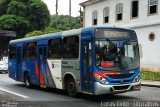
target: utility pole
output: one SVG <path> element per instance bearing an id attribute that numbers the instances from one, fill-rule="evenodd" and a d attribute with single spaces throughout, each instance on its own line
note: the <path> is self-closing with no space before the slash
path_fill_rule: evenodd
<path id="1" fill-rule="evenodd" d="M 69 17 L 70 29 L 72 29 L 71 22 L 71 0 L 69 0 Z"/>
<path id="2" fill-rule="evenodd" d="M 80 14 L 80 20 L 79 18 L 80 22 L 80 27 L 83 27 L 83 13 L 81 9 L 81 6 L 80 8 L 80 12 L 79 10 Z"/>
<path id="3" fill-rule="evenodd" d="M 56 0 L 56 16 L 58 16 L 58 0 Z"/>
<path id="4" fill-rule="evenodd" d="M 56 0 L 56 27 L 57 29 L 58 17 L 58 0 Z"/>

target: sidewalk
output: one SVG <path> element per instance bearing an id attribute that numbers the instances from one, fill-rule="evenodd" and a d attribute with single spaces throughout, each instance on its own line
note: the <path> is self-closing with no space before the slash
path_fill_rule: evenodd
<path id="1" fill-rule="evenodd" d="M 142 80 L 141 85 L 144 86 L 152 87 L 156 87 L 160 88 L 160 81 L 154 81 L 146 80 Z"/>

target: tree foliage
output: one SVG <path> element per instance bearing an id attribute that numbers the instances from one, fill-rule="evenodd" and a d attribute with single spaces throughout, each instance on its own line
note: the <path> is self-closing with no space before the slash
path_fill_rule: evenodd
<path id="1" fill-rule="evenodd" d="M 16 31 L 19 36 L 20 37 L 24 37 L 24 35 L 28 32 L 30 32 L 34 30 L 44 30 L 48 25 L 50 21 L 50 16 L 49 11 L 45 3 L 41 0 L 0 0 L 0 29 L 12 30 Z"/>
<path id="2" fill-rule="evenodd" d="M 71 23 L 69 17 L 70 16 L 64 15 L 59 15 L 57 18 L 56 15 L 53 15 L 51 18 L 51 20 L 50 25 L 46 28 L 49 29 L 58 29 L 63 31 L 66 30 L 72 29 L 76 29 L 80 27 L 80 22 L 78 17 L 71 17 Z"/>
<path id="3" fill-rule="evenodd" d="M 0 0 L 0 16 L 1 16 L 7 13 L 8 4 L 13 0 Z"/>
<path id="4" fill-rule="evenodd" d="M 31 21 L 32 25 L 32 29 L 35 30 L 44 30 L 46 26 L 50 21 L 50 17 L 49 12 L 47 8 L 46 4 L 45 4 L 42 2 L 33 2 L 33 4 L 32 2 L 30 6 L 29 4 L 29 13 L 27 13 L 32 15 L 28 15 L 28 19 Z M 37 16 L 39 17 L 36 17 Z"/>
<path id="5" fill-rule="evenodd" d="M 44 34 L 42 31 L 32 31 L 34 32 L 30 32 L 25 35 L 25 37 L 29 37 L 36 36 Z"/>
<path id="6" fill-rule="evenodd" d="M 48 30 L 44 31 L 36 31 L 30 32 L 25 35 L 26 38 L 29 37 L 43 35 L 41 34 L 46 34 L 53 33 L 60 32 L 60 30 Z"/>
<path id="7" fill-rule="evenodd" d="M 55 16 L 57 15 L 53 15 L 51 18 L 51 21 L 48 27 L 46 27 L 44 31 L 35 31 L 27 33 L 25 36 L 26 37 L 36 36 L 44 34 L 53 33 L 67 30 L 72 29 L 76 29 L 80 27 L 80 21 L 78 17 L 71 17 L 71 24 L 69 21 L 69 16 L 65 15 L 61 15 L 57 17 Z"/>
<path id="8" fill-rule="evenodd" d="M 29 21 L 24 18 L 24 17 L 13 15 L 4 15 L 0 17 L 0 28 L 1 28 L 13 31 L 18 31 L 16 32 L 20 35 L 26 34 L 24 33 L 28 32 L 29 26 Z"/>

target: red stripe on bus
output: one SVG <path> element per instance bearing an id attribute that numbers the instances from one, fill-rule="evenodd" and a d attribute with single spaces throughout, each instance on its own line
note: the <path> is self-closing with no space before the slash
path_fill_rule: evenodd
<path id="1" fill-rule="evenodd" d="M 38 79 L 40 83 L 40 85 L 44 85 L 44 80 L 43 75 L 40 73 L 37 62 L 35 65 L 35 72 Z"/>
<path id="2" fill-rule="evenodd" d="M 108 75 L 116 75 L 121 73 L 114 71 L 104 71 L 106 72 L 99 71 L 101 72 L 95 71 L 97 72 L 93 72 L 93 75 L 97 75 L 97 74 L 103 77 L 106 77 Z"/>
<path id="3" fill-rule="evenodd" d="M 44 81 L 43 76 L 40 72 L 40 85 L 44 85 Z"/>
<path id="4" fill-rule="evenodd" d="M 35 72 L 38 79 L 39 77 L 39 73 L 38 64 L 36 62 L 35 67 L 35 71 L 37 72 Z"/>

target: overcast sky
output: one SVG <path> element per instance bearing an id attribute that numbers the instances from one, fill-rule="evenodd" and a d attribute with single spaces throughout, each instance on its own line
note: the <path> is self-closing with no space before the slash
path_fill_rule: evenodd
<path id="1" fill-rule="evenodd" d="M 62 15 L 68 15 L 69 13 L 69 0 L 58 0 L 58 14 L 60 15 L 64 14 Z M 71 0 L 72 7 L 70 8 L 72 8 L 71 15 L 74 16 L 78 16 L 79 14 L 79 12 L 78 12 L 80 9 L 79 3 L 86 1 L 87 0 Z M 51 15 L 56 14 L 55 6 L 56 4 L 56 0 L 43 0 L 47 5 Z"/>

